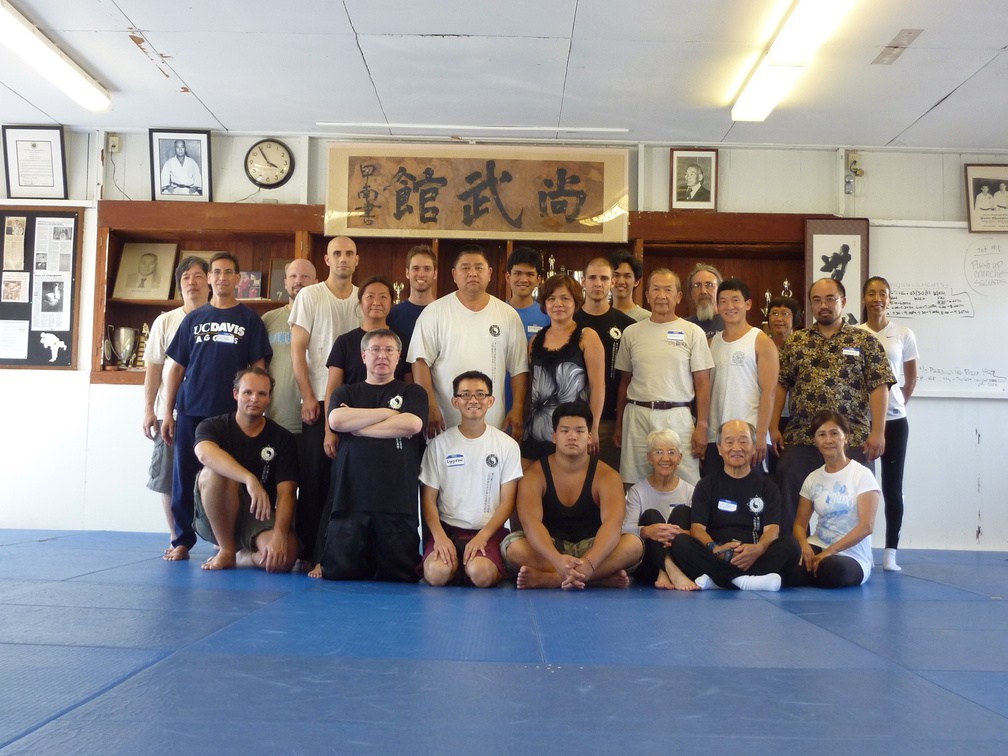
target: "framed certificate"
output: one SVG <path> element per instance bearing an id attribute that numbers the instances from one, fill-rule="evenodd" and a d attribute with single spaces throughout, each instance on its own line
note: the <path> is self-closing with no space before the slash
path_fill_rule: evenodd
<path id="1" fill-rule="evenodd" d="M 64 199 L 68 198 L 63 126 L 3 126 L 2 128 L 3 140 L 3 154 L 6 167 L 6 188 L 8 197 L 12 199 Z"/>

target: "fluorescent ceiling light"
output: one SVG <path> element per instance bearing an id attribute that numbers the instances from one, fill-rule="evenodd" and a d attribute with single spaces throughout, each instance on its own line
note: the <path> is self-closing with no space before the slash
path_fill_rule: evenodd
<path id="1" fill-rule="evenodd" d="M 101 86 L 23 16 L 6 0 L 0 0 L 0 41 L 21 57 L 34 69 L 84 108 L 95 112 L 107 110 L 111 103 L 108 91 Z"/>
<path id="2" fill-rule="evenodd" d="M 773 39 L 767 51 L 750 74 L 731 111 L 732 121 L 763 121 L 799 78 L 817 50 L 841 22 L 856 0 L 796 0 Z"/>
<path id="3" fill-rule="evenodd" d="M 317 121 L 315 126 L 326 127 L 358 128 L 407 129 L 414 129 L 428 131 L 442 131 L 463 132 L 476 131 L 535 132 L 549 132 L 614 133 L 628 133 L 629 128 L 577 127 L 537 126 L 495 126 L 473 125 L 427 124 L 405 123 L 361 123 Z"/>

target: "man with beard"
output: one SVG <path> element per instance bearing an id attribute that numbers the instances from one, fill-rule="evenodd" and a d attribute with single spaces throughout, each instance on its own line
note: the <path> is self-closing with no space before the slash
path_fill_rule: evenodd
<path id="1" fill-rule="evenodd" d="M 791 533 L 800 489 L 807 475 L 825 463 L 809 431 L 811 418 L 819 411 L 829 409 L 842 413 L 851 425 L 849 456 L 874 471 L 874 462 L 883 452 L 889 388 L 895 379 L 881 342 L 868 332 L 845 323 L 842 316 L 846 301 L 845 290 L 841 282 L 824 277 L 813 284 L 809 292 L 809 305 L 817 320 L 810 328 L 794 331 L 780 351 L 779 389 L 776 393 L 771 426 L 771 439 L 778 454 L 777 481 L 781 491 L 783 510 L 781 525 L 783 533 Z M 777 426 L 789 391 L 791 418 L 782 435 Z"/>
<path id="2" fill-rule="evenodd" d="M 715 334 L 724 330 L 724 321 L 717 312 L 716 294 L 722 280 L 720 272 L 713 266 L 699 261 L 694 267 L 688 278 L 687 290 L 695 313 L 685 320 L 702 327 L 709 342 Z"/>

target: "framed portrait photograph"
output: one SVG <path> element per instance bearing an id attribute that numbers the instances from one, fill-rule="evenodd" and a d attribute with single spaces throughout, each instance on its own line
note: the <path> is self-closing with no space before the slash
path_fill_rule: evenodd
<path id="1" fill-rule="evenodd" d="M 294 260 L 291 258 L 273 258 L 270 260 L 269 283 L 269 299 L 273 301 L 287 302 L 289 297 L 285 288 L 285 267 Z"/>
<path id="2" fill-rule="evenodd" d="M 671 153 L 670 175 L 671 179 L 670 194 L 672 210 L 698 210 L 717 211 L 717 189 L 718 179 L 717 150 L 689 149 L 680 149 L 672 148 Z"/>
<path id="3" fill-rule="evenodd" d="M 808 292 L 814 282 L 822 278 L 831 278 L 841 283 L 846 293 L 846 304 L 843 311 L 843 319 L 852 326 L 861 321 L 861 289 L 868 276 L 868 241 L 869 221 L 863 218 L 841 219 L 840 218 L 806 219 L 806 274 L 805 291 L 795 294 L 795 298 L 804 303 L 806 312 L 806 327 L 812 324 L 814 314 L 807 305 Z"/>
<path id="4" fill-rule="evenodd" d="M 11 199 L 68 199 L 63 126 L 4 126 L 2 128 L 7 197 Z"/>
<path id="5" fill-rule="evenodd" d="M 128 243 L 123 246 L 123 251 L 116 277 L 113 298 L 132 300 L 167 300 L 173 281 L 176 245 L 169 243 Z"/>
<path id="6" fill-rule="evenodd" d="M 967 203 L 968 230 L 975 233 L 1008 232 L 1008 165 L 986 164 L 968 164 L 964 166 L 966 183 L 965 192 Z"/>
<path id="7" fill-rule="evenodd" d="M 240 271 L 240 280 L 236 294 L 236 298 L 240 300 L 258 299 L 262 298 L 262 281 L 263 275 L 261 271 Z"/>
<path id="8" fill-rule="evenodd" d="M 151 164 L 152 200 L 203 202 L 212 202 L 210 136 L 209 130 L 149 129 Z"/>

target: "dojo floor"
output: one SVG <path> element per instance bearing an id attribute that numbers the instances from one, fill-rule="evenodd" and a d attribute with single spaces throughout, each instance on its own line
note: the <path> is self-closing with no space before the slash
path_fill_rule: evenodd
<path id="1" fill-rule="evenodd" d="M 206 574 L 198 565 L 211 551 L 202 543 L 189 563 L 164 563 L 160 557 L 166 537 L 153 534 L 0 530 L 0 752 L 5 754 L 414 753 L 736 753 L 852 752 L 897 754 L 1005 752 L 1008 737 L 1008 553 L 901 551 L 902 574 L 874 573 L 867 587 L 830 592 L 807 589 L 770 594 L 658 592 L 652 589 L 520 592 L 509 586 L 490 591 L 315 581 L 304 575 L 269 576 L 252 569 Z"/>

